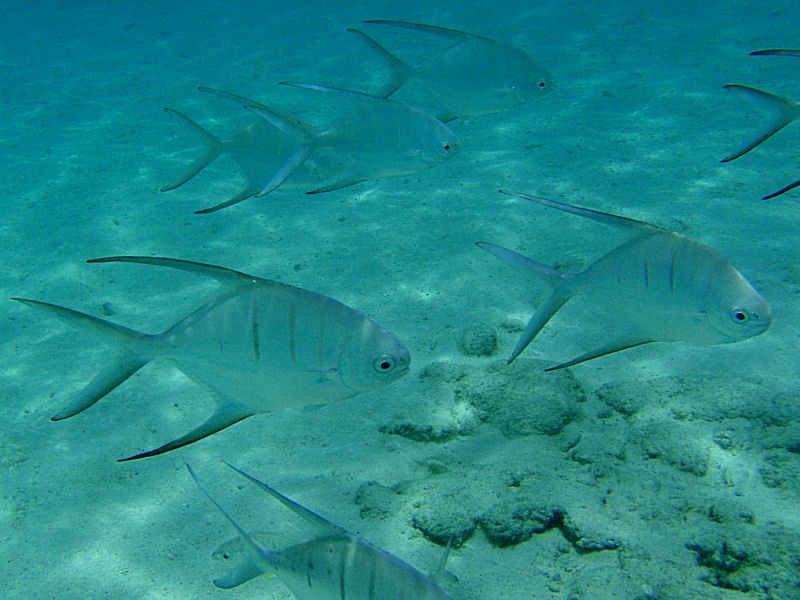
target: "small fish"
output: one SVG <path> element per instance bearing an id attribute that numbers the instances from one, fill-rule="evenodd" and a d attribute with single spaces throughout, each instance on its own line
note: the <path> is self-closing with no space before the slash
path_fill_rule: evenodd
<path id="1" fill-rule="evenodd" d="M 434 117 L 414 107 L 354 91 L 309 84 L 281 82 L 286 85 L 325 93 L 346 99 L 352 106 L 341 114 L 328 129 L 321 131 L 311 125 L 278 112 L 268 106 L 242 96 L 202 86 L 199 90 L 238 102 L 261 117 L 262 122 L 253 123 L 227 140 L 221 140 L 178 111 L 166 109 L 206 142 L 206 152 L 176 181 L 163 187 L 161 191 L 170 191 L 184 184 L 222 153 L 229 153 L 245 175 L 249 184 L 228 201 L 195 212 L 203 214 L 214 212 L 252 197 L 265 196 L 280 187 L 297 171 L 304 168 L 303 183 L 313 181 L 309 194 L 333 191 L 368 180 L 418 172 L 455 155 L 460 147 L 458 137 L 449 127 Z"/>
<path id="2" fill-rule="evenodd" d="M 162 454 L 207 437 L 253 415 L 290 407 L 329 403 L 382 387 L 403 376 L 409 370 L 410 356 L 406 348 L 395 336 L 361 313 L 333 299 L 309 291 L 217 266 L 168 258 L 133 256 L 120 256 L 89 260 L 88 263 L 127 262 L 173 268 L 216 279 L 222 288 L 215 296 L 161 334 L 149 335 L 68 308 L 34 300 L 15 298 L 19 302 L 57 317 L 71 325 L 89 332 L 116 349 L 116 358 L 51 419 L 58 422 L 86 410 L 155 358 L 171 359 L 178 368 L 196 382 L 207 385 L 217 401 L 217 409 L 205 422 L 185 435 L 155 449 L 125 458 L 119 462 Z"/>
<path id="3" fill-rule="evenodd" d="M 187 465 L 189 472 L 206 497 L 217 507 L 238 532 L 247 551 L 229 576 L 214 581 L 215 585 L 224 589 L 233 588 L 262 575 L 277 576 L 298 600 L 453 600 L 451 596 L 429 577 L 393 555 L 325 519 L 239 469 L 229 464 L 235 470 L 314 527 L 318 534 L 311 540 L 276 551 L 267 550 L 257 543 L 207 491 L 191 467 Z M 446 554 L 439 568 L 444 568 Z"/>
<path id="4" fill-rule="evenodd" d="M 770 307 L 745 278 L 724 258 L 708 247 L 681 235 L 644 222 L 518 193 L 500 190 L 505 193 L 639 234 L 607 253 L 579 274 L 563 273 L 505 248 L 480 241 L 478 246 L 509 263 L 514 268 L 542 279 L 551 286 L 551 295 L 540 310 L 532 317 L 507 362 L 513 362 L 562 306 L 575 296 L 587 296 L 598 308 L 612 311 L 620 323 L 621 333 L 606 345 L 546 370 L 560 369 L 626 349 L 653 342 L 684 341 L 702 344 L 731 343 L 759 335 L 767 330 L 771 322 Z"/>
<path id="5" fill-rule="evenodd" d="M 774 113 L 774 118 L 758 137 L 722 160 L 722 162 L 729 162 L 742 156 L 771 137 L 779 131 L 800 117 L 800 102 L 748 86 L 736 84 L 723 86 L 727 89 L 739 92 L 762 105 L 768 110 Z M 800 57 L 800 49 L 769 49 L 751 52 L 752 56 L 780 55 Z M 764 197 L 765 200 L 776 197 L 800 186 L 800 179 Z"/>
<path id="6" fill-rule="evenodd" d="M 390 80 L 376 95 L 387 99 L 403 88 L 404 100 L 420 106 L 430 106 L 433 113 L 444 122 L 460 117 L 501 112 L 529 102 L 552 90 L 552 78 L 549 72 L 526 53 L 516 47 L 475 34 L 443 27 L 397 20 L 367 20 L 363 23 L 411 29 L 444 37 L 452 43 L 443 49 L 430 55 L 420 63 L 412 66 L 404 62 L 364 32 L 353 28 L 347 29 L 366 43 L 382 60 L 391 72 Z"/>

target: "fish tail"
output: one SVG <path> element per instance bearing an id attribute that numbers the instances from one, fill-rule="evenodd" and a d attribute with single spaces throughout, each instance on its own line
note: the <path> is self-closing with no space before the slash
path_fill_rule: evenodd
<path id="1" fill-rule="evenodd" d="M 771 137 L 779 131 L 800 117 L 800 102 L 799 102 L 744 85 L 733 84 L 723 86 L 728 89 L 742 93 L 747 97 L 757 102 L 775 114 L 773 119 L 759 136 L 722 160 L 722 162 L 729 162 L 745 154 Z"/>
<path id="2" fill-rule="evenodd" d="M 241 565 L 226 577 L 215 580 L 214 584 L 223 589 L 235 587 L 258 576 L 266 573 L 264 566 L 268 565 L 271 553 L 260 546 L 237 522 L 225 509 L 222 505 L 215 500 L 204 486 L 191 466 L 187 464 L 187 469 L 195 482 L 202 492 L 208 499 L 222 514 L 236 530 L 248 551 L 248 555 Z"/>
<path id="3" fill-rule="evenodd" d="M 376 54 L 389 70 L 390 78 L 374 95 L 383 98 L 388 98 L 402 86 L 408 78 L 411 71 L 411 67 L 370 36 L 362 31 L 354 28 L 348 28 L 348 31 L 354 34 L 367 44 Z"/>
<path id="4" fill-rule="evenodd" d="M 86 387 L 82 390 L 58 413 L 51 418 L 54 421 L 63 420 L 86 410 L 130 377 L 154 358 L 153 340 L 157 337 L 141 333 L 93 316 L 64 307 L 39 301 L 19 298 L 12 298 L 30 307 L 48 313 L 75 327 L 91 333 L 107 344 L 117 348 L 118 352 L 114 361 L 94 377 Z"/>
<path id="5" fill-rule="evenodd" d="M 551 287 L 552 293 L 543 306 L 532 316 L 509 358 L 508 363 L 513 362 L 533 340 L 560 308 L 571 298 L 574 293 L 569 284 L 573 277 L 508 249 L 492 244 L 478 241 L 477 245 L 482 249 L 505 261 L 514 268 L 524 273 L 531 274 L 544 281 Z"/>
<path id="6" fill-rule="evenodd" d="M 220 155 L 224 150 L 224 143 L 218 138 L 212 134 L 186 115 L 176 110 L 169 108 L 165 108 L 166 112 L 173 116 L 186 126 L 186 128 L 195 133 L 203 142 L 205 146 L 205 150 L 203 154 L 196 159 L 189 167 L 182 176 L 173 182 L 160 188 L 160 191 L 171 191 L 181 186 L 195 176 Z"/>

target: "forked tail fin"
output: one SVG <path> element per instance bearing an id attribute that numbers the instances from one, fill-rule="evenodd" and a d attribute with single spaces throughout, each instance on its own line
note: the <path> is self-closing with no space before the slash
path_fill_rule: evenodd
<path id="1" fill-rule="evenodd" d="M 12 298 L 30 307 L 48 313 L 77 328 L 92 334 L 117 350 L 115 360 L 94 377 L 88 385 L 69 401 L 63 409 L 51 418 L 55 421 L 62 420 L 86 410 L 130 377 L 149 362 L 155 356 L 152 341 L 154 337 L 78 311 L 52 304 L 28 299 Z"/>
<path id="2" fill-rule="evenodd" d="M 484 242 L 477 242 L 478 247 L 503 260 L 515 269 L 524 273 L 532 274 L 548 283 L 553 291 L 545 303 L 530 319 L 525 330 L 519 339 L 507 362 L 512 363 L 533 340 L 547 323 L 555 314 L 572 296 L 572 292 L 566 284 L 570 276 L 503 247 Z"/>
<path id="3" fill-rule="evenodd" d="M 183 185 L 195 176 L 219 156 L 224 150 L 224 146 L 222 141 L 202 127 L 193 120 L 184 114 L 176 110 L 169 108 L 165 108 L 166 112 L 173 116 L 199 137 L 205 146 L 203 154 L 193 161 L 182 176 L 173 182 L 160 188 L 160 191 L 171 191 Z"/>
<path id="4" fill-rule="evenodd" d="M 800 102 L 772 94 L 752 87 L 735 84 L 723 86 L 727 89 L 742 93 L 747 97 L 757 102 L 774 114 L 772 121 L 755 139 L 749 142 L 722 160 L 722 162 L 729 162 L 745 154 L 771 137 L 779 131 L 800 117 Z"/>

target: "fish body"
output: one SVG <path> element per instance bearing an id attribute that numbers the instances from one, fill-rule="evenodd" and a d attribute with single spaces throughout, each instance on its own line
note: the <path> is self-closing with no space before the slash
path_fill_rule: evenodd
<path id="1" fill-rule="evenodd" d="M 234 469 L 313 526 L 317 532 L 313 539 L 275 551 L 264 548 L 229 515 L 222 506 L 213 499 L 189 466 L 189 471 L 202 491 L 238 531 L 244 547 L 241 556 L 226 555 L 238 563 L 229 575 L 214 582 L 218 587 L 227 588 L 235 587 L 261 575 L 275 576 L 283 582 L 297 600 L 453 600 L 451 596 L 432 579 L 405 562 L 362 538 L 334 524 L 233 466 L 229 465 Z"/>
<path id="2" fill-rule="evenodd" d="M 412 106 L 348 90 L 315 85 L 283 82 L 284 84 L 345 98 L 350 106 L 339 115 L 327 129 L 320 130 L 309 124 L 278 112 L 268 106 L 242 96 L 211 88 L 199 88 L 204 91 L 238 102 L 261 117 L 262 123 L 253 123 L 226 141 L 221 141 L 179 111 L 167 109 L 205 142 L 206 152 L 192 164 L 182 177 L 161 189 L 168 192 L 184 184 L 222 153 L 230 154 L 248 180 L 246 187 L 229 200 L 196 212 L 211 213 L 253 197 L 265 196 L 284 185 L 291 177 L 309 193 L 319 193 L 335 190 L 368 180 L 418 172 L 455 155 L 460 145 L 458 138 L 448 126 L 432 116 Z"/>
<path id="3" fill-rule="evenodd" d="M 391 73 L 390 81 L 377 94 L 383 97 L 395 97 L 428 108 L 443 121 L 465 116 L 497 113 L 528 103 L 550 91 L 552 86 L 552 77 L 546 69 L 525 52 L 509 44 L 459 30 L 411 22 L 387 20 L 369 20 L 364 23 L 411 29 L 443 37 L 451 42 L 448 46 L 431 54 L 417 65 L 406 64 L 365 33 L 356 29 L 349 30 L 368 44 L 387 65 Z"/>
<path id="4" fill-rule="evenodd" d="M 480 247 L 501 258 L 520 270 L 544 279 L 551 287 L 552 293 L 544 305 L 532 318 L 510 357 L 510 363 L 523 351 L 556 312 L 573 297 L 584 296 L 596 307 L 612 315 L 618 335 L 601 347 L 550 369 L 562 368 L 632 347 L 659 341 L 686 341 L 701 344 L 731 343 L 761 334 L 768 329 L 771 322 L 770 307 L 746 279 L 725 259 L 707 246 L 679 234 L 639 221 L 512 192 L 503 192 L 637 233 L 634 237 L 606 254 L 580 273 L 563 273 L 504 248 L 482 242 L 477 243 Z"/>
<path id="5" fill-rule="evenodd" d="M 742 156 L 761 144 L 787 126 L 800 118 L 800 102 L 748 86 L 736 84 L 728 84 L 725 88 L 739 93 L 761 105 L 773 114 L 773 118 L 757 137 L 743 145 L 742 147 L 723 159 L 722 162 L 729 162 Z M 775 55 L 800 57 L 800 49 L 769 49 L 751 52 L 751 55 L 760 56 Z M 765 200 L 779 196 L 800 186 L 800 180 L 797 180 L 776 191 L 764 196 Z"/>
<path id="6" fill-rule="evenodd" d="M 27 305 L 42 310 L 95 334 L 116 349 L 116 358 L 102 371 L 52 419 L 59 420 L 78 414 L 96 402 L 149 362 L 158 358 L 169 359 L 193 380 L 209 387 L 218 402 L 217 410 L 201 425 L 184 436 L 160 447 L 122 460 L 152 456 L 192 443 L 253 415 L 283 408 L 334 402 L 387 384 L 407 373 L 410 361 L 408 350 L 395 336 L 361 313 L 331 298 L 309 291 L 215 266 L 158 257 L 110 257 L 89 262 L 132 262 L 175 268 L 215 278 L 223 285 L 219 293 L 164 332 L 156 335 L 143 334 L 71 309 L 31 300 L 17 299 Z"/>

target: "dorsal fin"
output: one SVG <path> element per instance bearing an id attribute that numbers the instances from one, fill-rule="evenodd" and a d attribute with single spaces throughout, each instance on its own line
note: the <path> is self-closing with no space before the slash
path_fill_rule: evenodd
<path id="1" fill-rule="evenodd" d="M 248 274 L 218 266 L 185 260 L 161 257 L 137 256 L 114 256 L 87 260 L 88 263 L 123 262 L 145 264 L 173 268 L 204 276 L 212 277 L 224 285 L 235 286 L 251 285 L 261 279 Z"/>
<path id="2" fill-rule="evenodd" d="M 625 230 L 634 230 L 648 232 L 664 232 L 668 230 L 662 228 L 645 222 L 621 216 L 562 203 L 551 200 L 522 193 L 503 190 L 499 190 L 501 193 L 522 198 L 543 205 L 600 222 L 610 226 Z"/>
<path id="3" fill-rule="evenodd" d="M 296 82 L 282 81 L 278 84 L 292 87 L 322 92 L 331 94 L 338 95 L 344 98 L 349 98 L 354 100 L 382 102 L 391 102 L 395 105 L 395 102 L 382 97 L 355 90 L 315 84 Z"/>
<path id="4" fill-rule="evenodd" d="M 244 541 L 250 552 L 251 557 L 256 565 L 261 564 L 268 559 L 270 553 L 258 545 L 255 541 L 210 494 L 201 482 L 192 467 L 187 464 L 186 466 L 193 479 L 203 493 L 218 509 L 237 531 Z"/>
<path id="5" fill-rule="evenodd" d="M 363 23 L 389 26 L 426 32 L 446 37 L 455 40 L 465 40 L 471 38 L 487 39 L 479 35 L 465 31 L 427 24 L 398 20 L 376 19 L 362 21 Z"/>
<path id="6" fill-rule="evenodd" d="M 277 500 L 287 508 L 311 524 L 322 533 L 328 535 L 332 534 L 337 535 L 351 535 L 346 530 L 322 517 L 291 499 L 286 496 L 231 464 L 223 461 L 229 467 L 250 481 Z"/>

